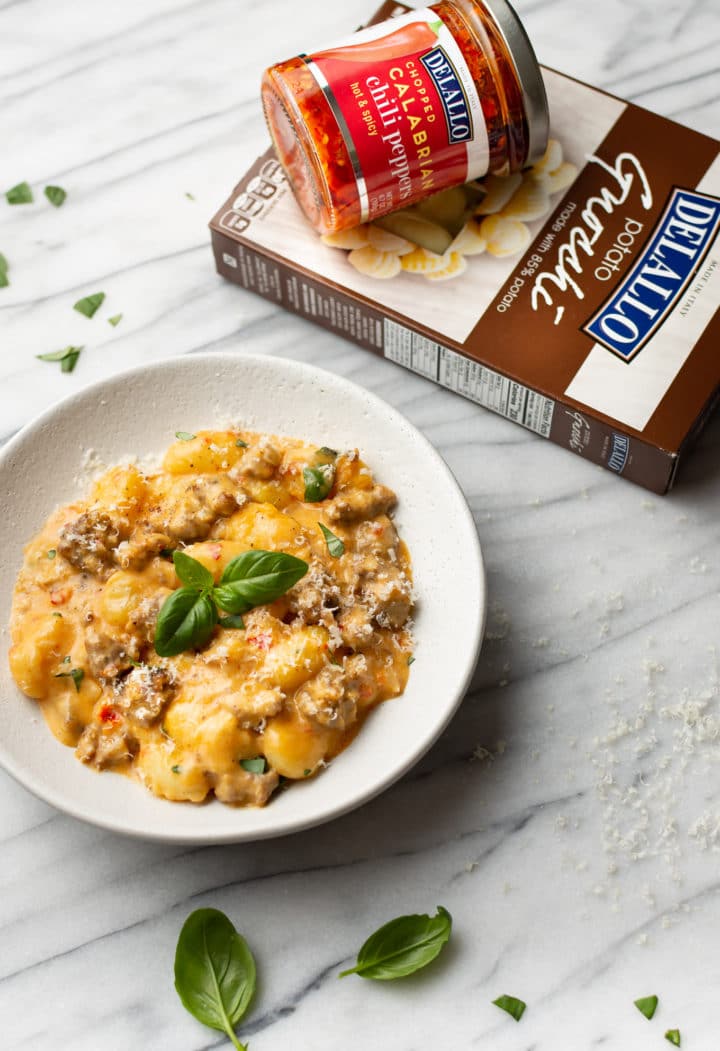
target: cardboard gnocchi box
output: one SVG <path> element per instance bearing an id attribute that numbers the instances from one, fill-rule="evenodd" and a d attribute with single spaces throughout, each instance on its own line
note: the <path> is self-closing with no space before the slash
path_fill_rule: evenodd
<path id="1" fill-rule="evenodd" d="M 251 166 L 210 223 L 218 273 L 269 299 L 655 492 L 671 488 L 682 456 L 712 410 L 720 389 L 720 148 L 719 142 L 547 68 L 543 70 L 551 113 L 551 141 L 544 159 L 527 172 L 500 180 L 492 176 L 442 193 L 384 222 L 323 240 L 307 225 L 271 149 Z M 407 9 L 391 2 L 379 10 L 374 21 Z"/>

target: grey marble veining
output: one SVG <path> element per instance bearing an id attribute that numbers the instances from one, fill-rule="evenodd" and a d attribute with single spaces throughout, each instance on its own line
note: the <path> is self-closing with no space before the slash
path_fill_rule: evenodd
<path id="1" fill-rule="evenodd" d="M 226 910 L 256 951 L 263 984 L 244 1030 L 254 1051 L 448 1047 L 500 1051 L 642 1051 L 664 1046 L 664 1029 L 678 1026 L 687 1051 L 714 1051 L 720 1044 L 717 992 L 720 982 L 720 702 L 717 643 L 719 617 L 720 420 L 711 423 L 671 496 L 655 498 L 463 400 L 222 282 L 213 271 L 206 223 L 236 177 L 266 145 L 256 86 L 263 65 L 344 33 L 367 15 L 367 5 L 213 0 L 51 4 L 45 0 L 0 0 L 0 170 L 3 182 L 61 183 L 70 194 L 64 208 L 0 206 L 0 249 L 11 262 L 12 287 L 0 292 L 0 438 L 6 438 L 63 393 L 136 362 L 206 349 L 285 355 L 321 365 L 366 385 L 405 413 L 441 451 L 465 490 L 477 522 L 488 570 L 490 609 L 487 637 L 470 692 L 452 725 L 416 769 L 385 795 L 339 821 L 294 837 L 232 848 L 174 849 L 121 839 L 57 814 L 0 773 L 0 1046 L 6 1051 L 227 1047 L 184 1012 L 171 986 L 177 931 L 191 909 L 206 904 Z M 602 4 L 523 0 L 518 5 L 543 62 L 720 137 L 720 8 L 711 0 L 613 0 Z M 454 940 L 436 967 L 400 985 L 335 978 L 371 930 L 396 913 L 432 910 L 440 902 L 455 916 Z M 72 313 L 75 298 L 102 289 L 123 320 L 116 330 Z M 86 344 L 80 364 L 70 377 L 35 360 L 35 355 L 69 343 Z M 490 1004 L 503 991 L 524 997 L 530 1007 L 518 1026 Z M 652 992 L 662 999 L 655 1022 L 646 1023 L 631 1000 Z"/>

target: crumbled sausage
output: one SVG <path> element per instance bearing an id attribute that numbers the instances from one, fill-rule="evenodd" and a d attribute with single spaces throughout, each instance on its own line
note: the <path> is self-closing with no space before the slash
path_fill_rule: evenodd
<path id="1" fill-rule="evenodd" d="M 240 468 L 242 473 L 256 479 L 265 480 L 272 478 L 281 460 L 281 453 L 268 439 L 262 439 L 253 447 L 247 450 L 243 457 Z"/>
<path id="2" fill-rule="evenodd" d="M 85 632 L 85 646 L 88 666 L 93 677 L 103 680 L 115 678 L 139 660 L 140 654 L 139 641 L 133 636 L 112 637 L 96 627 L 94 623 L 88 623 Z"/>
<path id="3" fill-rule="evenodd" d="M 361 649 L 372 641 L 373 633 L 372 617 L 370 611 L 363 605 L 355 602 L 351 607 L 343 611 L 338 622 L 338 626 L 342 636 L 343 642 L 355 649 Z"/>
<path id="4" fill-rule="evenodd" d="M 224 803 L 237 805 L 264 806 L 279 783 L 279 776 L 273 769 L 262 774 L 253 774 L 238 765 L 237 769 L 230 772 L 223 773 L 214 778 L 214 790 L 216 798 Z"/>
<path id="5" fill-rule="evenodd" d="M 328 517 L 333 521 L 345 523 L 359 521 L 375 517 L 386 513 L 396 505 L 397 499 L 396 494 L 390 489 L 384 485 L 376 484 L 370 488 L 345 491 L 340 492 L 329 504 L 327 510 Z"/>
<path id="6" fill-rule="evenodd" d="M 173 545 L 167 534 L 146 527 L 128 540 L 119 545 L 115 554 L 115 558 L 120 567 L 127 570 L 141 570 L 152 559 Z"/>
<path id="7" fill-rule="evenodd" d="M 148 727 L 158 720 L 166 706 L 177 691 L 177 681 L 170 668 L 163 663 L 154 665 L 142 665 L 136 668 L 125 678 L 117 692 L 116 705 L 134 722 Z"/>
<path id="8" fill-rule="evenodd" d="M 186 542 L 192 542 L 206 538 L 215 522 L 220 518 L 231 515 L 246 500 L 244 496 L 234 491 L 230 482 L 226 478 L 201 477 L 186 487 L 175 506 L 168 523 L 168 532 L 177 539 Z"/>
<path id="9" fill-rule="evenodd" d="M 412 588 L 409 580 L 399 568 L 387 565 L 364 578 L 361 588 L 363 598 L 373 613 L 375 619 L 381 627 L 397 628 L 403 625 L 409 616 L 412 600 Z"/>
<path id="10" fill-rule="evenodd" d="M 82 761 L 101 769 L 124 762 L 132 758 L 138 751 L 139 743 L 127 726 L 121 723 L 103 726 L 91 721 L 86 727 L 81 736 L 76 749 L 76 755 Z"/>
<path id="11" fill-rule="evenodd" d="M 389 518 L 383 516 L 374 521 L 363 521 L 357 527 L 355 535 L 355 550 L 360 553 L 381 554 L 386 555 L 395 548 L 398 540 L 397 532 L 393 523 Z"/>
<path id="12" fill-rule="evenodd" d="M 327 607 L 325 602 L 335 603 L 339 596 L 339 590 L 332 577 L 318 559 L 311 559 L 308 570 L 298 583 L 286 595 L 289 610 L 301 616 L 306 624 L 315 624 L 320 622 Z"/>
<path id="13" fill-rule="evenodd" d="M 241 690 L 237 693 L 233 704 L 233 708 L 242 726 L 255 728 L 265 720 L 278 714 L 282 709 L 285 697 L 284 693 L 276 687 L 261 689 L 251 685 L 247 690 Z"/>
<path id="14" fill-rule="evenodd" d="M 108 514 L 90 509 L 68 524 L 61 530 L 57 548 L 58 552 L 77 568 L 102 578 L 106 578 L 114 568 L 115 558 L 115 551 L 122 538 L 120 529 Z"/>
<path id="15" fill-rule="evenodd" d="M 355 722 L 357 717 L 357 707 L 356 700 L 347 694 L 345 670 L 340 666 L 329 664 L 324 667 L 315 678 L 306 683 L 295 696 L 295 704 L 300 714 L 305 718 L 332 729 L 345 730 Z"/>
<path id="16" fill-rule="evenodd" d="M 140 645 L 145 644 L 149 645 L 154 644 L 155 628 L 159 611 L 166 598 L 172 593 L 170 589 L 164 589 L 154 595 L 144 599 L 138 604 L 129 616 L 129 624 L 133 634 Z"/>

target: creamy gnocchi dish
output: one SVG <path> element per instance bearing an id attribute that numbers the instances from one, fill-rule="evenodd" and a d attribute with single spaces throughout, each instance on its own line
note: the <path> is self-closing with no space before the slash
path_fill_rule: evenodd
<path id="1" fill-rule="evenodd" d="M 27 548 L 12 600 L 10 667 L 19 687 L 38 702 L 53 734 L 89 766 L 133 775 L 157 795 L 170 800 L 200 802 L 212 795 L 226 804 L 263 806 L 281 782 L 311 778 L 352 740 L 370 709 L 404 691 L 412 658 L 411 614 L 413 602 L 410 558 L 390 516 L 397 500 L 392 490 L 376 482 L 356 450 L 343 452 L 243 430 L 178 433 L 158 470 L 150 472 L 133 465 L 114 466 L 95 482 L 88 498 L 56 510 Z"/>

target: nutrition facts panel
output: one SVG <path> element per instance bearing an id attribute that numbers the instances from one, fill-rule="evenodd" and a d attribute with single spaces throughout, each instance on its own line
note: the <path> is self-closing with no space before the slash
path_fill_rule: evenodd
<path id="1" fill-rule="evenodd" d="M 550 435 L 554 406 L 554 401 L 496 372 L 397 323 L 384 319 L 384 351 L 385 357 L 468 398 L 476 403 L 520 424 L 546 438 Z"/>

